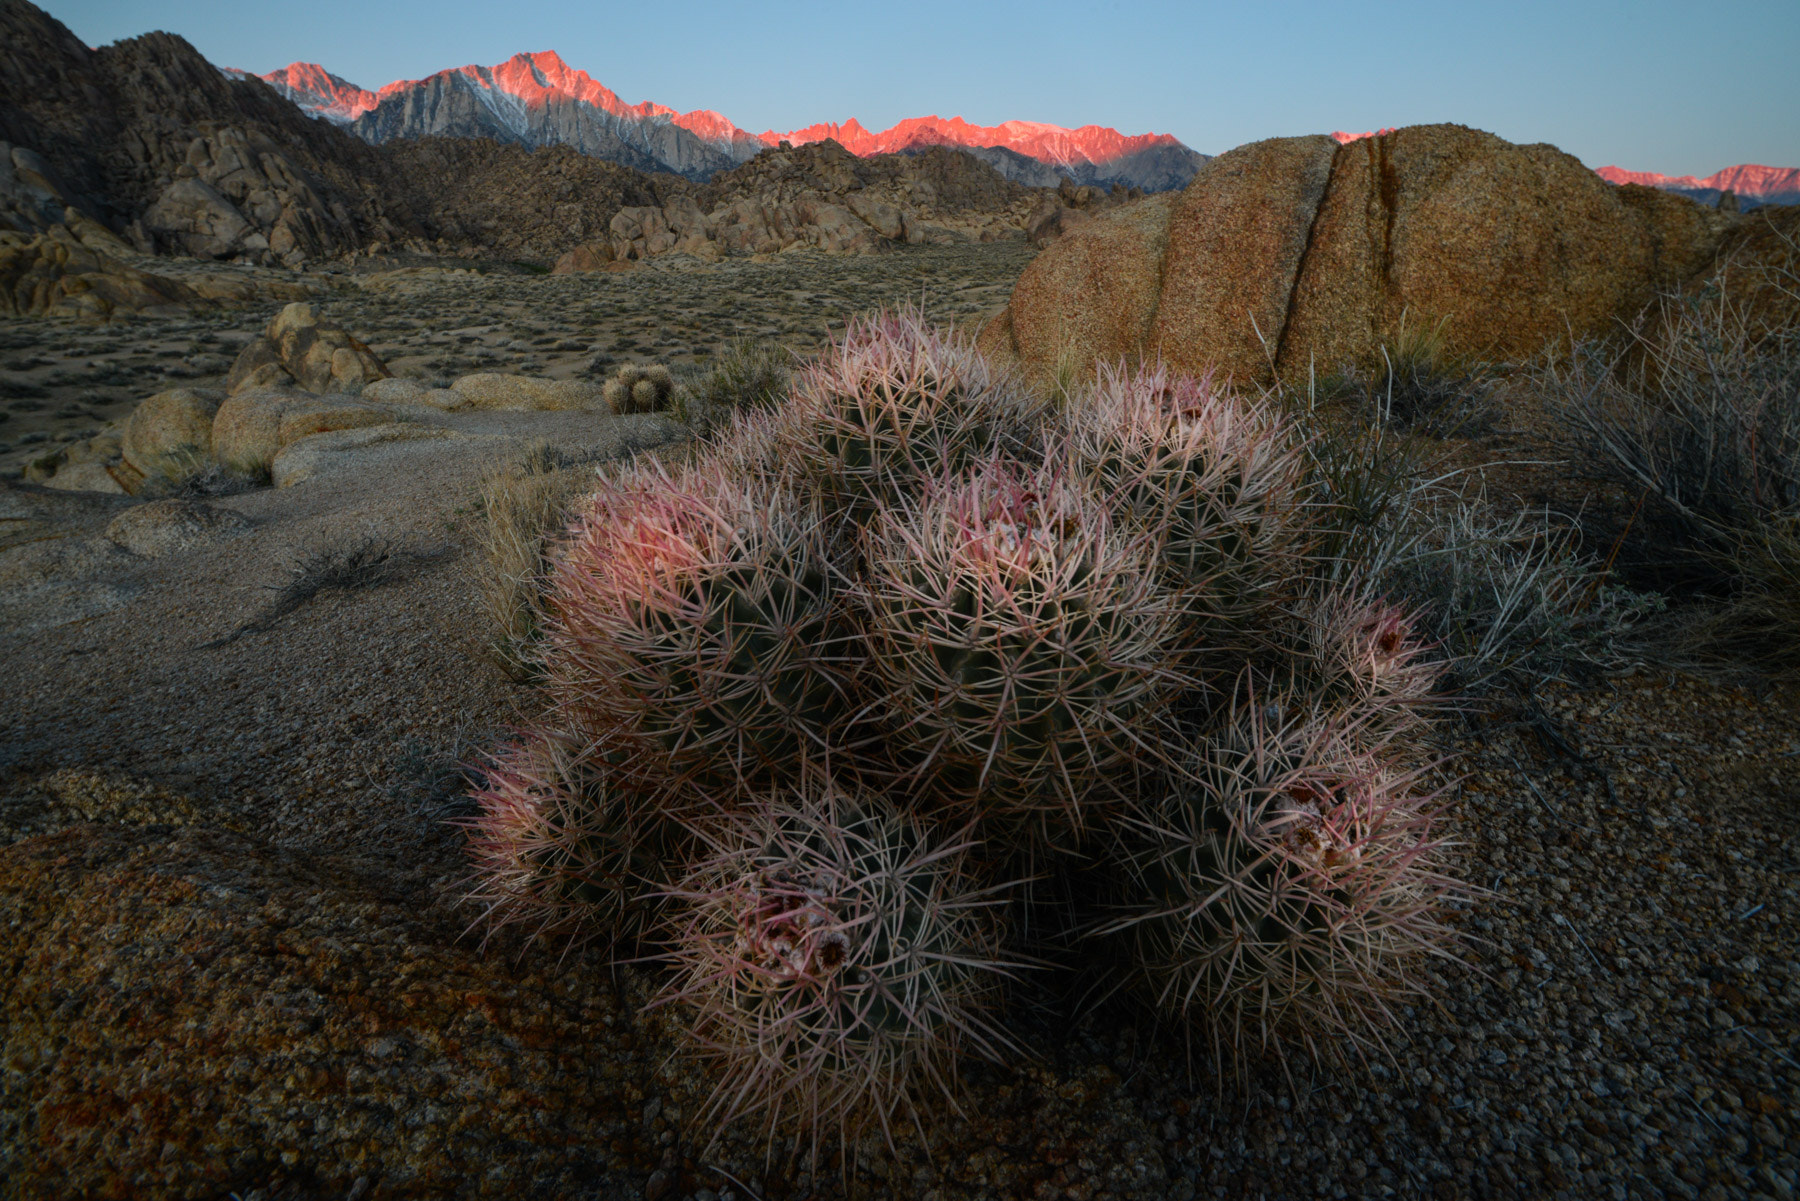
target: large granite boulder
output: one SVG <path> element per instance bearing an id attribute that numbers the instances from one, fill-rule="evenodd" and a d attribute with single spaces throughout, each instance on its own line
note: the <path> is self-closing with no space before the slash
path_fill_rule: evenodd
<path id="1" fill-rule="evenodd" d="M 264 335 L 244 346 L 227 377 L 227 388 L 231 393 L 270 386 L 295 387 L 314 393 L 359 393 L 368 382 L 389 377 L 389 370 L 367 346 L 341 327 L 323 318 L 316 304 L 297 302 L 289 304 L 272 320 Z"/>
<path id="2" fill-rule="evenodd" d="M 143 476 L 174 474 L 192 463 L 210 458 L 212 451 L 212 428 L 215 415 L 225 395 L 213 389 L 176 388 L 157 394 L 140 403 L 127 419 L 122 439 L 122 458 Z"/>
<path id="3" fill-rule="evenodd" d="M 313 434 L 390 423 L 395 417 L 390 409 L 344 395 L 322 396 L 290 388 L 270 387 L 252 389 L 229 396 L 218 408 L 212 427 L 212 452 L 219 463 L 233 472 L 257 476 L 269 472 L 278 453 L 287 445 Z"/>
<path id="4" fill-rule="evenodd" d="M 1238 148 L 1207 163 L 1174 202 L 1166 224 L 1141 204 L 1091 220 L 1055 242 L 1025 270 L 1008 310 L 990 326 L 983 344 L 1041 369 L 1064 363 L 1072 346 L 1083 369 L 1098 360 L 1157 353 L 1178 370 L 1220 370 L 1241 381 L 1258 382 L 1370 359 L 1402 324 L 1441 326 L 1451 351 L 1504 359 L 1533 356 L 1558 339 L 1598 335 L 1635 316 L 1654 295 L 1709 270 L 1736 218 L 1650 189 L 1616 188 L 1552 146 L 1519 146 L 1461 125 L 1414 126 L 1340 146 L 1326 137 L 1275 139 Z"/>
<path id="5" fill-rule="evenodd" d="M 1366 356 L 1379 340 L 1392 336 L 1404 314 L 1413 325 L 1441 323 L 1450 349 L 1498 359 L 1533 357 L 1551 342 L 1603 334 L 1641 310 L 1660 290 L 1677 286 L 1710 263 L 1732 218 L 1672 194 L 1608 184 L 1574 158 L 1549 145 L 1514 145 L 1490 134 L 1450 125 L 1412 127 L 1347 144 L 1337 154 L 1329 193 L 1317 210 L 1304 270 L 1292 291 L 1291 320 L 1280 343 L 1280 370 L 1303 374 L 1309 363 L 1330 364 Z"/>
<path id="6" fill-rule="evenodd" d="M 464 399 L 468 407 L 477 409 L 515 411 L 540 410 L 608 410 L 601 384 L 585 380 L 559 380 L 500 373 L 476 373 L 456 379 L 451 389 Z"/>
<path id="7" fill-rule="evenodd" d="M 987 353 L 1005 355 L 1015 350 L 1029 362 L 1047 364 L 1069 361 L 1087 364 L 1146 346 L 1156 315 L 1175 194 L 1162 194 L 1089 218 L 1062 234 L 1057 256 L 1039 256 L 1046 268 L 1027 271 L 1016 285 L 1007 312 L 983 331 L 980 344 Z"/>

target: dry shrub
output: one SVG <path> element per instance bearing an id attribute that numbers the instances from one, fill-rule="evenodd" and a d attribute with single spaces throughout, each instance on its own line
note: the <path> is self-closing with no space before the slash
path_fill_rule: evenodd
<path id="1" fill-rule="evenodd" d="M 1800 665 L 1800 276 L 1787 266 L 1762 270 L 1759 291 L 1787 297 L 1786 308 L 1747 304 L 1724 272 L 1691 294 L 1666 296 L 1618 345 L 1579 347 L 1569 362 L 1542 370 L 1540 381 L 1569 445 L 1599 479 L 1618 487 L 1632 510 L 1619 535 L 1626 561 L 1639 577 L 1675 595 L 1701 602 L 1686 611 L 1681 627 L 1685 641 L 1711 656 L 1749 657 L 1790 669 Z"/>
<path id="2" fill-rule="evenodd" d="M 571 503 L 593 486 L 593 468 L 567 464 L 546 440 L 532 443 L 518 459 L 486 474 L 480 486 L 485 523 L 482 534 L 483 572 L 480 585 L 491 623 L 490 649 L 499 664 L 515 679 L 526 680 L 538 674 L 537 645 L 543 625 L 543 594 L 550 549 L 563 531 Z"/>

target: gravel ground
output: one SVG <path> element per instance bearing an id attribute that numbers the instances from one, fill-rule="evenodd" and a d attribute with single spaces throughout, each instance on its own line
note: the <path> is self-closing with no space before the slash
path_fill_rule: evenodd
<path id="1" fill-rule="evenodd" d="M 1037 1058 L 969 1068 L 963 1114 L 941 1113 L 928 1141 L 864 1142 L 852 1168 L 809 1169 L 805 1150 L 699 1124 L 708 1088 L 662 1011 L 644 1011 L 655 969 L 611 969 L 596 956 L 470 935 L 453 813 L 455 762 L 531 713 L 538 700 L 490 664 L 475 583 L 475 485 L 484 461 L 461 444 L 422 443 L 376 476 L 217 499 L 253 523 L 245 537 L 164 560 L 56 559 L 98 602 L 62 623 L 0 636 L 0 1056 L 0 1175 L 7 1195 L 222 1198 L 521 1196 L 721 1198 L 1658 1197 L 1793 1197 L 1800 1168 L 1800 986 L 1791 931 L 1800 915 L 1800 690 L 1748 691 L 1645 667 L 1583 691 L 1557 686 L 1444 727 L 1444 798 L 1466 876 L 1488 892 L 1458 912 L 1466 962 L 1433 969 L 1434 1004 L 1400 1012 L 1388 1060 L 1260 1068 L 1243 1084 L 1217 1078 L 1202 1052 L 1124 1003 L 1083 1011 L 1052 998 L 1013 1015 L 1013 1033 Z M 263 631 L 205 647 L 256 615 L 308 550 L 372 535 L 411 557 L 383 586 L 321 595 Z M 0 496 L 0 515 L 37 541 L 0 542 L 0 566 L 56 530 L 85 547 L 114 510 L 103 503 L 16 492 Z M 605 441 L 616 429 L 545 430 L 564 440 Z"/>

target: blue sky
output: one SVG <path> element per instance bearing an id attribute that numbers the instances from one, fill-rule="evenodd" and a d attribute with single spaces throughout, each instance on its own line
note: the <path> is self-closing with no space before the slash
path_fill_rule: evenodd
<path id="1" fill-rule="evenodd" d="M 366 88 L 467 63 L 494 63 L 520 51 L 554 49 L 630 101 L 652 100 L 680 109 L 713 108 L 753 133 L 857 116 L 872 129 L 931 112 L 991 125 L 1010 118 L 1172 133 L 1197 150 L 1214 153 L 1263 137 L 1455 120 L 1521 142 L 1551 141 L 1594 167 L 1610 163 L 1671 174 L 1705 174 L 1738 162 L 1800 167 L 1800 0 L 1588 0 L 1374 4 L 1319 0 L 1153 3 L 1125 0 L 978 2 L 736 4 L 717 2 L 602 4 L 554 0 L 511 4 L 457 0 L 313 0 L 305 5 L 206 0 L 48 0 L 47 9 L 92 45 L 160 28 L 183 35 L 213 62 L 265 72 L 294 60 L 314 61 Z"/>

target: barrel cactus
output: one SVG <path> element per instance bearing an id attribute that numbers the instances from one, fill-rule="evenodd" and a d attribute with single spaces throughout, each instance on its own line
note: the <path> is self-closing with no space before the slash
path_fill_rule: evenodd
<path id="1" fill-rule="evenodd" d="M 933 799 L 963 813 L 1011 819 L 1055 810 L 1057 824 L 1078 832 L 1108 775 L 1153 754 L 1164 737 L 1158 725 L 1171 701 L 1192 683 L 1182 669 L 1187 615 L 1180 593 L 1158 586 L 1152 541 L 1133 527 L 1114 523 L 1105 504 L 1055 462 L 1030 471 L 996 461 L 970 473 L 938 480 L 921 498 L 884 510 L 875 530 L 863 599 L 869 628 L 872 701 L 891 731 L 889 744 L 918 764 Z"/>
<path id="2" fill-rule="evenodd" d="M 643 928 L 646 900 L 680 834 L 674 797 L 635 769 L 627 752 L 615 746 L 590 745 L 563 732 L 535 729 L 500 751 L 476 771 L 475 816 L 463 819 L 474 869 L 471 897 L 491 926 L 517 924 L 533 935 L 579 942 L 590 938 L 629 939 Z"/>
<path id="3" fill-rule="evenodd" d="M 851 1137 L 872 1121 L 890 1136 L 897 1118 L 917 1119 L 917 1103 L 933 1091 L 953 1104 L 957 1060 L 966 1051 L 996 1058 L 1010 1047 L 990 1018 L 1017 963 L 1002 954 L 997 890 L 982 884 L 969 872 L 965 840 L 937 835 L 876 794 L 854 796 L 817 779 L 699 830 L 708 850 L 671 893 L 678 907 L 668 936 L 675 975 L 661 1001 L 685 1008 L 696 1044 L 721 1067 L 713 1106 L 722 1117 L 759 1113 L 772 1128 L 790 1123 L 817 1136 L 834 1128 Z"/>
<path id="4" fill-rule="evenodd" d="M 670 407 L 674 391 L 674 380 L 668 368 L 660 364 L 622 366 L 602 387 L 603 398 L 615 414 L 662 412 Z"/>
<path id="5" fill-rule="evenodd" d="M 1305 460 L 1286 424 L 1270 410 L 1214 388 L 1211 379 L 1172 375 L 1159 364 L 1101 369 L 1094 386 L 1072 407 L 1069 422 L 1074 461 L 1117 511 L 1158 532 L 1161 560 L 1172 585 L 1192 590 L 1212 618 L 1215 637 L 1235 625 L 1240 633 L 1290 596 L 1293 581 L 1307 573 Z"/>
<path id="6" fill-rule="evenodd" d="M 671 978 L 662 1001 L 689 1014 L 694 1046 L 719 1063 L 715 1112 L 841 1135 L 923 1118 L 930 1093 L 953 1097 L 959 1055 L 1016 1055 L 993 1024 L 1019 956 L 1002 952 L 1002 936 L 1087 933 L 1164 1012 L 1194 1022 L 1228 1060 L 1298 1045 L 1324 1055 L 1375 1044 L 1395 1001 L 1418 990 L 1420 960 L 1447 947 L 1442 901 L 1456 891 L 1414 750 L 1439 679 L 1404 612 L 1372 599 L 1319 533 L 1338 501 L 1309 470 L 1300 431 L 1271 408 L 1156 366 L 1110 369 L 1060 407 L 1037 400 L 963 341 L 905 312 L 856 319 L 833 351 L 798 372 L 786 402 L 720 420 L 688 467 L 639 464 L 598 480 L 553 557 L 542 656 L 555 733 L 530 736 L 487 773 L 471 830 L 480 900 L 494 915 L 558 932 L 588 921 L 634 932 L 650 912 Z M 1033 919 L 1003 932 L 1001 893 Z"/>
<path id="7" fill-rule="evenodd" d="M 736 475 L 707 463 L 672 476 L 659 466 L 643 467 L 599 484 L 555 569 L 548 605 L 552 618 L 545 674 L 567 722 L 593 736 L 624 736 L 655 746 L 675 774 L 731 787 L 786 773 L 827 746 L 831 721 L 841 710 L 831 578 L 818 518 L 777 481 Z"/>
<path id="8" fill-rule="evenodd" d="M 1420 994 L 1419 961 L 1444 953 L 1451 936 L 1441 917 L 1441 901 L 1459 888 L 1444 869 L 1444 845 L 1417 779 L 1346 742 L 1344 731 L 1312 715 L 1286 720 L 1272 704 L 1247 706 L 1220 740 L 1198 750 L 1195 759 L 1164 788 L 1143 800 L 1139 817 L 1122 827 L 1112 862 L 1124 869 L 1120 908 L 1095 931 L 1127 937 L 1135 975 L 1157 1008 L 1200 1025 L 1223 1058 L 1243 1064 L 1258 1054 L 1296 1044 L 1326 1058 L 1377 1046 L 1395 1000 Z"/>
<path id="9" fill-rule="evenodd" d="M 913 493 L 926 481 L 960 469 L 1029 437 L 1042 407 L 1007 377 L 995 371 L 967 339 L 935 329 L 916 314 L 881 314 L 852 321 L 835 352 L 798 373 L 793 401 L 783 410 L 782 432 L 785 451 L 836 504 L 865 517 L 876 503 Z"/>

